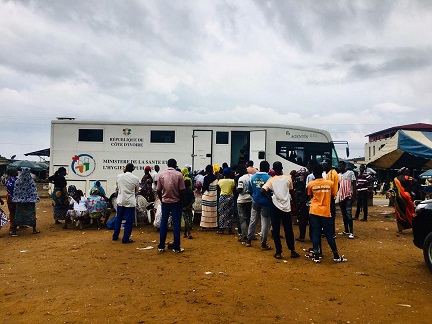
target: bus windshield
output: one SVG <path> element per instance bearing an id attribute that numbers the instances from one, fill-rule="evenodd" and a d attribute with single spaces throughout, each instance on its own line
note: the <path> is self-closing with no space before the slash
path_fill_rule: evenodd
<path id="1" fill-rule="evenodd" d="M 315 159 L 318 163 L 322 163 L 325 158 L 331 159 L 333 167 L 337 167 L 338 161 L 337 153 L 332 143 L 294 142 L 276 141 L 276 154 L 281 157 L 291 162 L 305 167 L 310 160 Z"/>

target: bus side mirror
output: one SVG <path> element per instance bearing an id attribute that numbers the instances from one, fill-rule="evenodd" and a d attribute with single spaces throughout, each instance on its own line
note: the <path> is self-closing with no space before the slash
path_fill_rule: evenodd
<path id="1" fill-rule="evenodd" d="M 346 156 L 349 157 L 349 148 L 347 145 L 346 150 Z"/>
<path id="2" fill-rule="evenodd" d="M 258 159 L 263 160 L 265 160 L 265 151 L 259 151 L 258 154 Z"/>

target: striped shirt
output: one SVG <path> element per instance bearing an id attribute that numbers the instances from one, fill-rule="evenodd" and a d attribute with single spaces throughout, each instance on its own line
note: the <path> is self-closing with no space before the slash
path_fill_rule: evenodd
<path id="1" fill-rule="evenodd" d="M 343 201 L 347 198 L 351 198 L 353 194 L 353 187 L 352 182 L 357 180 L 356 179 L 355 175 L 352 170 L 346 170 L 345 173 L 339 173 L 339 185 L 340 183 L 339 192 L 339 201 Z"/>
<path id="2" fill-rule="evenodd" d="M 362 191 L 367 191 L 370 184 L 373 180 L 373 177 L 369 174 L 367 172 L 363 172 L 358 175 L 357 182 L 357 192 Z"/>

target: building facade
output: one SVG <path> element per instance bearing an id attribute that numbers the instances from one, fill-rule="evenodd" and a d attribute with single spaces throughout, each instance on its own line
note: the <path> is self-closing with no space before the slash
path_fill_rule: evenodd
<path id="1" fill-rule="evenodd" d="M 377 132 L 366 135 L 368 137 L 368 141 L 365 145 L 365 162 L 371 161 L 374 157 L 382 148 L 387 142 L 391 138 L 395 135 L 398 130 L 424 131 L 432 132 L 432 124 L 418 123 L 414 123 L 416 124 L 411 124 L 391 127 Z"/>

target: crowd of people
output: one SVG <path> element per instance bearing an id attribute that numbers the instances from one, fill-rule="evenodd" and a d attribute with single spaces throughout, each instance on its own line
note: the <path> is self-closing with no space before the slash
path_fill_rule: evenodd
<path id="1" fill-rule="evenodd" d="M 354 240 L 354 220 L 368 222 L 368 192 L 373 188 L 374 178 L 366 172 L 366 167 L 362 164 L 358 174 L 347 168 L 345 161 L 340 161 L 337 170 L 333 168 L 330 159 L 319 163 L 311 159 L 306 168 L 284 172 L 282 163 L 276 160 L 271 167 L 267 161 L 261 161 L 257 169 L 252 160 L 235 167 L 229 167 L 227 163 L 207 165 L 205 170 L 192 171 L 190 164 L 179 170 L 176 159 L 169 159 L 166 170 L 160 171 L 159 166 L 147 166 L 141 179 L 133 173 L 135 169 L 134 164 L 127 164 L 122 173 L 117 176 L 117 192 L 108 198 L 100 182 L 96 181 L 86 197 L 85 193 L 72 186 L 67 187 L 66 168 L 60 167 L 48 180 L 53 184 L 52 201 L 54 222 L 67 228 L 68 224 L 73 223 L 82 228 L 84 222 L 96 220 L 100 229 L 102 218 L 106 226 L 112 210 L 112 197 L 116 197 L 116 215 L 113 224 L 112 240 L 117 241 L 123 228 L 122 243 L 127 244 L 135 242 L 131 237 L 133 223 L 136 216 L 137 196 L 144 197 L 146 202 L 154 204 L 155 216 L 159 218 L 160 241 L 157 250 L 162 253 L 168 248 L 177 253 L 185 251 L 181 246 L 181 231 L 183 218 L 184 238 L 192 239 L 191 231 L 195 223 L 199 223 L 199 231 L 213 231 L 219 235 L 238 234 L 238 242 L 249 248 L 257 238 L 257 227 L 260 223 L 260 243 L 262 251 L 273 250 L 268 238 L 272 236 L 275 252 L 272 256 L 281 260 L 283 249 L 283 238 L 292 258 L 300 257 L 294 242 L 305 242 L 308 227 L 312 246 L 305 255 L 317 263 L 322 259 L 321 236 L 325 237 L 333 253 L 333 262 L 343 262 L 348 260 L 339 254 L 336 244 L 335 224 L 337 203 L 343 219 L 344 229 L 340 234 Z M 7 175 L 1 179 L 7 190 L 6 200 L 9 212 L 10 236 L 17 236 L 17 227 L 32 227 L 34 235 L 40 233 L 36 226 L 36 204 L 39 200 L 36 186 L 28 168 L 23 168 L 19 173 L 16 169 L 8 169 Z M 398 231 L 410 228 L 414 211 L 412 188 L 415 181 L 410 175 L 408 168 L 403 168 L 394 180 L 396 193 L 395 208 Z M 173 226 L 174 240 L 167 243 L 168 223 Z M 294 237 L 293 224 L 299 226 L 299 237 Z M 353 217 L 353 205 L 357 199 L 356 210 Z"/>

